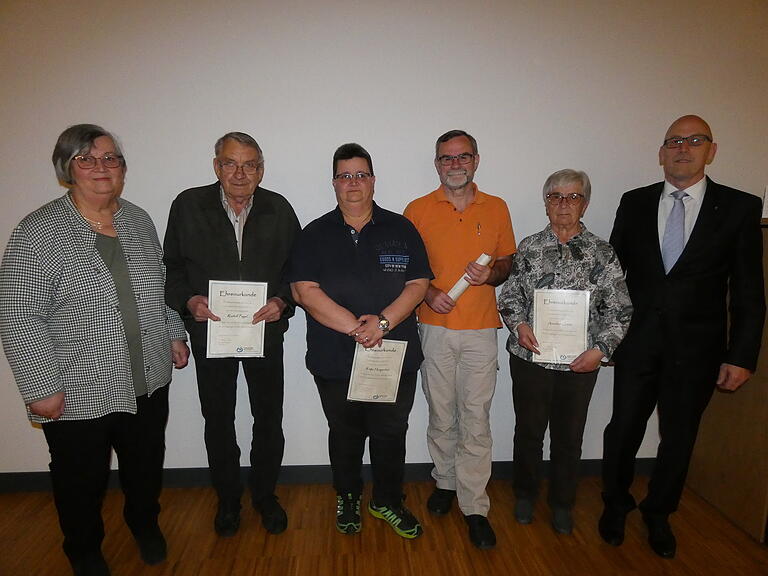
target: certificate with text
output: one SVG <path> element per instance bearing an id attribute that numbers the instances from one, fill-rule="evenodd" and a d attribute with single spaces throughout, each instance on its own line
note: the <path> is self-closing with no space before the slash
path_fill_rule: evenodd
<path id="1" fill-rule="evenodd" d="M 589 316 L 589 304 L 590 292 L 586 290 L 538 289 L 534 291 L 533 322 L 533 332 L 539 344 L 540 355 L 533 354 L 533 363 L 570 364 L 573 360 L 587 349 L 587 331 Z"/>
<path id="2" fill-rule="evenodd" d="M 383 339 L 381 345 L 365 349 L 359 342 L 356 345 L 348 391 L 347 399 L 354 401 L 392 403 L 396 401 L 400 378 L 408 342 L 404 341 Z"/>
<path id="3" fill-rule="evenodd" d="M 222 319 L 218 321 L 207 320 L 207 358 L 228 357 L 264 357 L 264 335 L 265 323 L 252 324 L 253 315 L 266 304 L 267 282 L 216 281 L 212 279 L 209 283 L 208 306 L 213 313 Z"/>

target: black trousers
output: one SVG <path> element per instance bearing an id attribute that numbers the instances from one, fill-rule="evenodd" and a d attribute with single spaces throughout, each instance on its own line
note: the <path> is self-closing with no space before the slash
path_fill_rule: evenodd
<path id="1" fill-rule="evenodd" d="M 113 447 L 118 458 L 120 483 L 125 497 L 123 513 L 126 522 L 134 535 L 141 535 L 157 526 L 165 449 L 165 430 L 168 418 L 168 385 L 154 392 L 151 397 L 145 396 L 137 398 L 137 414 L 118 412 L 94 419 L 70 421 L 56 421 L 42 424 L 51 457 L 50 467 L 54 499 L 64 540 L 63 547 L 65 553 L 73 564 L 85 558 L 99 555 L 104 533 L 101 510 L 110 470 L 111 451 Z"/>
<path id="2" fill-rule="evenodd" d="M 391 404 L 347 401 L 348 380 L 330 380 L 314 376 L 329 429 L 328 444 L 334 487 L 338 493 L 361 495 L 363 486 L 361 471 L 366 438 L 369 438 L 369 448 L 373 480 L 373 498 L 377 505 L 399 505 L 403 497 L 402 488 L 406 449 L 406 435 L 409 415 L 413 405 L 416 386 L 417 372 L 401 374 L 396 403 Z"/>
<path id="3" fill-rule="evenodd" d="M 634 361 L 621 361 L 616 363 L 612 417 L 604 432 L 603 483 L 603 497 L 606 507 L 616 512 L 625 513 L 633 509 L 636 504 L 629 491 L 635 475 L 635 458 L 643 439 L 649 418 L 657 406 L 660 442 L 646 497 L 639 506 L 645 515 L 664 517 L 677 510 L 684 485 L 701 417 L 712 396 L 719 368 L 711 359 L 704 359 L 699 363 L 683 363 L 675 361 L 673 356 L 661 345 L 649 344 L 642 354 L 633 355 Z"/>
<path id="4" fill-rule="evenodd" d="M 548 494 L 549 507 L 570 509 L 574 505 L 578 483 L 583 434 L 590 402 L 598 372 L 580 373 L 548 369 L 510 354 L 510 369 L 513 382 L 512 390 L 516 421 L 514 437 L 513 462 L 513 486 L 516 497 L 533 500 L 538 496 L 544 437 L 548 425 L 550 432 L 550 456 L 551 470 Z"/>
<path id="5" fill-rule="evenodd" d="M 238 505 L 243 489 L 240 479 L 240 451 L 237 441 L 235 427 L 235 411 L 239 368 L 242 363 L 248 390 L 250 409 L 253 417 L 249 483 L 253 502 L 258 503 L 261 499 L 274 493 L 282 461 L 285 444 L 282 425 L 284 385 L 283 342 L 281 336 L 265 340 L 265 358 L 206 358 L 205 345 L 193 348 L 201 409 L 205 422 L 204 436 L 212 482 L 221 503 L 233 506 Z"/>

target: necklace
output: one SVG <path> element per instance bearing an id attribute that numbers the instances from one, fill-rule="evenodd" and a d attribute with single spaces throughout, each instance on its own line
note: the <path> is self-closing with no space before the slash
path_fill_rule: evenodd
<path id="1" fill-rule="evenodd" d="M 73 204 L 80 214 L 84 220 L 90 224 L 98 231 L 100 231 L 106 227 L 111 227 L 112 223 L 107 221 L 107 223 L 95 220 L 90 219 L 85 216 L 72 195 L 70 193 L 70 198 Z"/>
<path id="2" fill-rule="evenodd" d="M 91 224 L 97 229 L 95 230 L 101 230 L 103 229 L 105 225 L 103 222 L 91 220 L 86 217 L 81 213 L 81 214 L 86 221 Z"/>

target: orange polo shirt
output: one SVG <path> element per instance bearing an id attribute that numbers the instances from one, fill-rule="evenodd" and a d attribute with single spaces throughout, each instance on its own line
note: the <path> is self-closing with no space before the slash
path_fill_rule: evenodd
<path id="1" fill-rule="evenodd" d="M 510 217 L 506 203 L 503 199 L 480 192 L 475 185 L 475 199 L 463 212 L 458 212 L 447 198 L 442 187 L 411 202 L 406 208 L 404 214 L 417 228 L 425 244 L 431 269 L 436 278 L 431 282 L 435 287 L 447 293 L 459 278 L 463 276 L 468 262 L 476 260 L 482 252 L 491 255 L 494 261 L 497 257 L 511 255 L 517 250 Z M 502 325 L 497 309 L 495 287 L 486 284 L 481 286 L 470 286 L 458 300 L 455 308 L 448 314 L 437 314 L 426 303 L 422 303 L 417 310 L 419 322 L 456 330 L 498 328 Z"/>

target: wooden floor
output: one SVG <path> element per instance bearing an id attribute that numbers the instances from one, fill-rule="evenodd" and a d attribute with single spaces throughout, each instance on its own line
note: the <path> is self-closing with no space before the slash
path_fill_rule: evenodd
<path id="1" fill-rule="evenodd" d="M 550 527 L 547 506 L 539 502 L 533 525 L 519 526 L 512 517 L 513 500 L 508 482 L 495 481 L 488 487 L 493 506 L 489 518 L 497 533 L 498 546 L 487 552 L 475 550 L 466 538 L 466 527 L 457 508 L 444 518 L 431 517 L 424 506 L 433 486 L 427 482 L 407 484 L 408 506 L 422 521 L 425 535 L 414 541 L 401 540 L 384 522 L 363 514 L 363 533 L 352 536 L 338 534 L 334 527 L 335 497 L 329 485 L 280 485 L 277 492 L 289 515 L 289 530 L 278 536 L 267 535 L 245 496 L 241 528 L 234 538 L 220 539 L 213 533 L 212 520 L 216 505 L 213 491 L 208 488 L 166 489 L 162 496 L 161 526 L 169 543 L 169 559 L 155 568 L 142 565 L 136 546 L 121 518 L 122 497 L 120 491 L 109 491 L 103 510 L 107 535 L 102 548 L 114 576 L 133 575 L 161 576 L 284 575 L 336 576 L 351 575 L 423 576 L 518 575 L 768 575 L 768 548 L 751 539 L 690 491 L 685 493 L 680 510 L 671 521 L 678 540 L 678 554 L 674 560 L 664 560 L 654 555 L 647 545 L 640 515 L 635 511 L 628 518 L 625 544 L 617 549 L 602 543 L 595 526 L 601 510 L 599 479 L 585 477 L 580 487 L 578 506 L 574 512 L 575 530 L 572 536 L 556 535 Z M 70 575 L 68 564 L 60 546 L 61 538 L 50 493 L 0 494 L 0 576 Z M 645 489 L 641 479 L 638 494 Z"/>

